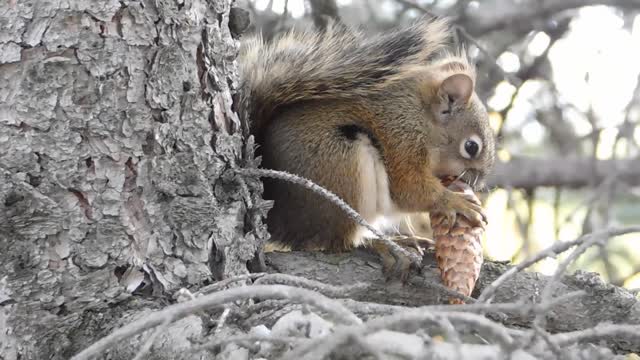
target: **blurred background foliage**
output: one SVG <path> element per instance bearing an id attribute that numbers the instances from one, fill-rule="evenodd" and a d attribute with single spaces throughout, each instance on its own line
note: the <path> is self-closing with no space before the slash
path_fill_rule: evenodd
<path id="1" fill-rule="evenodd" d="M 421 0 L 253 0 L 240 5 L 251 10 L 252 22 L 250 32 L 260 32 L 267 39 L 289 29 L 321 26 L 330 17 L 369 32 L 383 32 L 422 16 L 449 16 L 454 23 L 456 45 L 465 47 L 478 68 L 477 92 L 486 101 L 494 128 L 499 137 L 499 160 L 506 165 L 516 158 L 524 161 L 497 174 L 485 193 L 485 201 L 490 220 L 485 240 L 486 258 L 518 262 L 558 241 L 568 241 L 595 230 L 640 223 L 640 76 L 640 1 L 536 0 L 437 1 Z M 611 239 L 604 247 L 589 249 L 572 268 L 598 272 L 609 282 L 633 289 L 640 288 L 640 234 L 631 234 Z M 541 261 L 533 269 L 550 274 L 565 255 L 558 258 Z M 529 181 L 515 181 L 512 176 L 533 173 Z"/>

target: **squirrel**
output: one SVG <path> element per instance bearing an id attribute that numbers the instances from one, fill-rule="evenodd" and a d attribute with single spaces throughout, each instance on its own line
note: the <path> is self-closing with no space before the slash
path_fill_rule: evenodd
<path id="1" fill-rule="evenodd" d="M 454 53 L 446 46 L 451 33 L 448 19 L 420 20 L 391 32 L 370 37 L 339 24 L 329 24 L 322 32 L 292 31 L 267 44 L 259 35 L 244 41 L 238 55 L 243 109 L 240 113 L 249 121 L 250 132 L 255 138 L 264 168 L 289 172 L 309 179 L 339 196 L 371 223 L 383 218 L 394 219 L 408 214 L 435 211 L 446 214 L 451 225 L 457 216 L 464 216 L 474 225 L 486 224 L 486 217 L 480 205 L 461 194 L 448 190 L 441 182 L 442 178 L 454 176 L 477 187 L 493 166 L 495 155 L 495 141 L 487 110 L 475 91 L 476 72 L 463 50 Z M 264 179 L 264 198 L 274 201 L 266 220 L 272 243 L 294 250 L 347 251 L 366 243 L 366 231 L 335 205 L 319 195 L 301 187 L 272 179 Z"/>

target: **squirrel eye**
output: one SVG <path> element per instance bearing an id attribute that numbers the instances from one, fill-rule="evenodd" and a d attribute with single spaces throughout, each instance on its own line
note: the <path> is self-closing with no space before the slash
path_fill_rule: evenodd
<path id="1" fill-rule="evenodd" d="M 462 140 L 460 144 L 460 154 L 463 158 L 467 159 L 471 159 L 477 157 L 480 153 L 482 149 L 482 142 L 479 136 L 474 134 L 468 138 Z"/>

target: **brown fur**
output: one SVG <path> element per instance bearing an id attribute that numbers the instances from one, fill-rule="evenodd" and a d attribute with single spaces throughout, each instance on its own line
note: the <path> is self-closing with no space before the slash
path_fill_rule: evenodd
<path id="1" fill-rule="evenodd" d="M 386 189 L 398 213 L 438 211 L 452 215 L 460 214 L 477 223 L 482 220 L 482 209 L 443 187 L 438 176 L 457 175 L 463 170 L 467 171 L 464 178 L 470 183 L 482 178 L 494 163 L 494 141 L 486 111 L 474 92 L 470 98 L 453 102 L 440 86 L 452 75 L 463 74 L 475 84 L 475 71 L 463 53 L 456 55 L 446 51 L 445 46 L 449 33 L 444 19 L 417 24 L 373 39 L 342 29 L 329 28 L 324 34 L 291 33 L 271 44 L 265 44 L 258 38 L 245 43 L 240 56 L 243 96 L 252 132 L 258 139 L 264 167 L 301 175 L 334 192 L 371 221 L 383 210 L 372 209 L 370 199 L 378 195 L 366 192 L 371 181 L 371 173 L 363 174 L 364 163 L 382 164 L 388 181 Z M 294 249 L 318 249 L 345 250 L 357 245 L 359 227 L 338 208 L 327 200 L 301 187 L 278 180 L 265 180 L 265 198 L 275 200 L 274 208 L 269 213 L 267 222 L 274 241 Z M 460 142 L 474 134 L 482 140 L 483 149 L 478 158 L 466 159 L 459 154 Z M 446 116 L 439 113 L 443 107 L 451 111 Z"/>
<path id="2" fill-rule="evenodd" d="M 410 72 L 412 68 L 423 65 L 435 54 L 443 48 L 448 36 L 446 20 L 416 22 L 413 26 L 373 39 L 367 38 L 362 33 L 337 25 L 330 24 L 324 32 L 290 32 L 270 44 L 264 43 L 260 35 L 243 42 L 239 55 L 243 92 L 242 101 L 248 103 L 249 115 L 254 130 L 261 131 L 279 107 L 307 100 L 365 97 Z"/>

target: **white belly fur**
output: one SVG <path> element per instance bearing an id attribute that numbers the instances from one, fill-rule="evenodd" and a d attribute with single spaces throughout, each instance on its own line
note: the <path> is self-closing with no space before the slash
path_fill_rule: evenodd
<path id="1" fill-rule="evenodd" d="M 398 224 L 401 220 L 401 218 L 407 215 L 400 212 L 392 201 L 389 189 L 389 183 L 386 169 L 378 151 L 366 136 L 360 135 L 358 139 L 358 153 L 359 173 L 361 186 L 361 190 L 359 206 L 356 210 L 361 214 L 366 221 L 379 231 L 383 232 L 389 228 L 397 229 Z M 364 239 L 374 237 L 372 233 L 368 229 L 362 228 L 356 232 L 353 242 L 356 245 L 360 245 Z"/>

